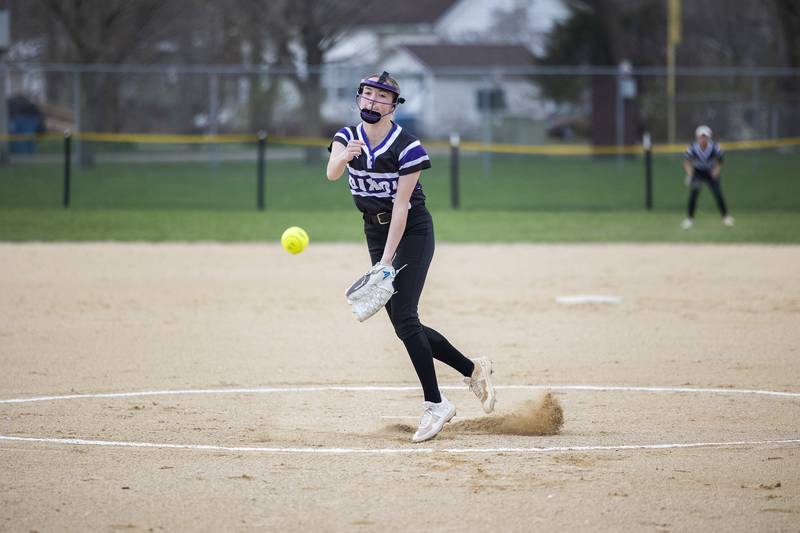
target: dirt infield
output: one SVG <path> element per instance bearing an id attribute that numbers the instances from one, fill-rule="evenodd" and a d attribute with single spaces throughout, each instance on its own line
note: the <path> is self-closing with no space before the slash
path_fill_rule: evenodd
<path id="1" fill-rule="evenodd" d="M 495 361 L 499 412 L 487 418 L 453 370 L 437 366 L 445 394 L 458 406 L 458 415 L 437 439 L 417 446 L 409 442 L 422 402 L 413 369 L 384 314 L 359 325 L 345 306 L 343 291 L 369 260 L 363 245 L 312 245 L 303 255 L 289 256 L 276 245 L 171 244 L 0 244 L 0 531 L 107 530 L 414 530 L 554 531 L 580 529 L 798 531 L 800 510 L 800 247 L 636 245 L 439 245 L 420 308 L 423 321 L 441 331 L 469 355 L 487 354 Z M 562 305 L 557 296 L 608 295 L 622 298 L 619 304 Z M 553 436 L 549 416 L 555 403 L 563 407 L 563 427 Z"/>

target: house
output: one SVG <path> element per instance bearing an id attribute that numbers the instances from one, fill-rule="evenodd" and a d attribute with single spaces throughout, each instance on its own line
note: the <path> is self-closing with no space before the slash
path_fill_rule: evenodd
<path id="1" fill-rule="evenodd" d="M 401 2 L 385 2 L 379 9 L 371 10 L 363 21 L 357 21 L 325 55 L 326 62 L 333 64 L 373 64 L 393 48 L 402 44 L 433 44 L 441 42 L 465 43 L 469 42 L 523 44 L 536 53 L 541 52 L 542 38 L 550 29 L 555 20 L 565 16 L 567 12 L 561 0 L 405 0 Z"/>
<path id="2" fill-rule="evenodd" d="M 445 138 L 455 131 L 468 138 L 487 141 L 503 141 L 503 128 L 491 125 L 501 121 L 507 128 L 514 128 L 521 119 L 543 121 L 552 108 L 539 97 L 539 89 L 534 79 L 524 73 L 535 65 L 535 58 L 526 47 L 518 45 L 490 44 L 427 44 L 423 45 L 399 45 L 379 61 L 380 67 L 397 76 L 403 94 L 407 102 L 398 108 L 396 120 L 416 134 L 432 138 Z M 329 119 L 337 111 L 345 121 L 355 113 L 355 88 L 351 80 L 348 91 L 338 91 L 337 100 L 325 106 Z M 519 138 L 516 131 L 512 138 Z"/>
<path id="3" fill-rule="evenodd" d="M 500 121 L 510 126 L 506 119 L 517 117 L 544 120 L 548 111 L 539 96 L 539 90 L 534 80 L 524 74 L 525 70 L 534 66 L 535 60 L 528 48 L 518 45 L 486 44 L 439 44 L 435 45 L 404 45 L 385 57 L 382 63 L 389 72 L 404 73 L 402 88 L 409 102 L 398 110 L 398 120 L 408 122 L 422 135 L 437 138 L 444 138 L 454 131 L 472 139 L 499 140 L 493 130 L 492 123 Z M 515 75 L 514 70 L 523 74 Z"/>
<path id="4" fill-rule="evenodd" d="M 385 69 L 397 77 L 407 102 L 398 109 L 397 120 L 416 134 L 436 138 L 445 138 L 454 130 L 467 138 L 502 142 L 503 131 L 516 127 L 513 123 L 519 116 L 542 121 L 548 112 L 547 104 L 541 100 L 535 80 L 524 74 L 536 65 L 533 53 L 537 43 L 530 35 L 532 6 L 536 6 L 535 14 L 547 13 L 539 23 L 542 35 L 562 9 L 560 0 L 542 0 L 533 3 L 525 0 L 408 0 L 402 3 L 391 3 L 372 14 L 368 24 L 357 24 L 326 56 L 326 70 L 322 77 L 325 90 L 324 119 L 333 123 L 356 120 L 355 92 L 357 80 L 368 74 L 365 65 L 371 65 L 375 74 Z M 509 24 L 514 24 L 515 17 L 523 19 L 513 31 L 505 31 Z M 501 119 L 507 127 L 487 127 Z M 544 139 L 537 131 L 534 141 Z M 510 136 L 518 140 L 520 134 Z"/>

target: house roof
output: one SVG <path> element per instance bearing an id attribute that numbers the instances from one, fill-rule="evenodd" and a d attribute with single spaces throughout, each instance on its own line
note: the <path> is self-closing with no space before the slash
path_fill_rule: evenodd
<path id="1" fill-rule="evenodd" d="M 426 24 L 434 24 L 452 7 L 461 0 L 404 0 L 399 2 L 380 2 L 366 13 L 364 19 L 357 22 L 356 26 L 386 26 Z"/>
<path id="2" fill-rule="evenodd" d="M 537 62 L 531 52 L 525 47 L 520 45 L 484 44 L 438 44 L 436 45 L 403 45 L 399 47 L 408 51 L 428 67 L 493 67 L 497 66 L 510 67 L 528 67 L 533 65 Z"/>

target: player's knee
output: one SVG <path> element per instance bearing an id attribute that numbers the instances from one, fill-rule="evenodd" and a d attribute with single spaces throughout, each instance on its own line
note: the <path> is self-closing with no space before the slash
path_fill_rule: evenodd
<path id="1" fill-rule="evenodd" d="M 391 316 L 392 322 L 396 335 L 400 340 L 404 340 L 410 337 L 418 334 L 424 331 L 417 315 L 408 313 L 402 314 L 397 313 Z"/>

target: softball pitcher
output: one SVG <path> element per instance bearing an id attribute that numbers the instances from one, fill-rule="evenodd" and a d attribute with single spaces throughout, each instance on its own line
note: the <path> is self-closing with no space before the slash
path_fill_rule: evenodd
<path id="1" fill-rule="evenodd" d="M 364 230 L 373 267 L 347 290 L 346 296 L 357 318 L 362 322 L 384 306 L 395 331 L 408 353 L 424 392 L 424 411 L 413 441 L 421 442 L 435 437 L 455 414 L 457 409 L 439 390 L 433 359 L 438 359 L 461 373 L 465 382 L 479 399 L 485 412 L 490 413 L 494 409 L 495 395 L 491 379 L 492 363 L 488 358 L 468 359 L 437 331 L 421 323 L 418 314 L 418 304 L 435 248 L 433 219 L 426 207 L 420 176 L 423 170 L 431 167 L 429 156 L 419 140 L 392 120 L 396 107 L 404 102 L 397 82 L 386 71 L 361 80 L 355 96 L 361 119 L 359 124 L 342 128 L 335 134 L 329 147 L 330 157 L 327 166 L 327 179 L 337 181 L 346 170 L 351 194 L 364 222 Z"/>

